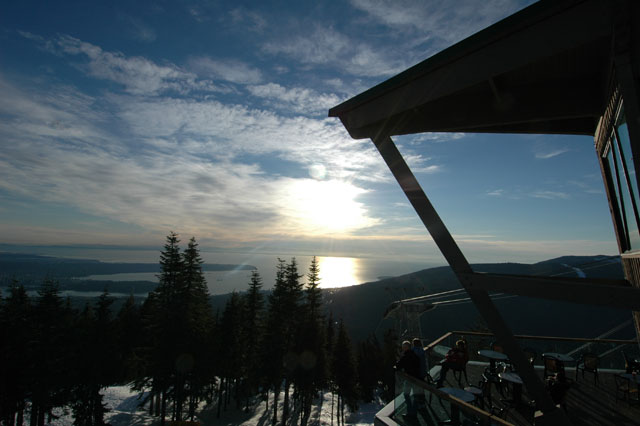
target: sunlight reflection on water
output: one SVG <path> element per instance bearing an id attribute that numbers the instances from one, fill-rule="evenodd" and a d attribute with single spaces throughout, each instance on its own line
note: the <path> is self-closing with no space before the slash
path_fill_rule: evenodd
<path id="1" fill-rule="evenodd" d="M 320 288 L 333 288 L 342 287 L 360 284 L 363 280 L 360 273 L 360 268 L 359 259 L 347 257 L 318 257 L 320 273 Z"/>

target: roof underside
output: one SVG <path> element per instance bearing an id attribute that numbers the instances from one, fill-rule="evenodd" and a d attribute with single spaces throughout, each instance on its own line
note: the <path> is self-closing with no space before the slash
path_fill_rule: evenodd
<path id="1" fill-rule="evenodd" d="M 427 132 L 556 133 L 593 135 L 605 105 L 612 67 L 612 21 L 607 2 L 595 0 L 552 0 L 537 3 L 472 36 L 365 92 L 331 109 L 328 116 L 339 117 L 352 137 L 357 139 Z"/>

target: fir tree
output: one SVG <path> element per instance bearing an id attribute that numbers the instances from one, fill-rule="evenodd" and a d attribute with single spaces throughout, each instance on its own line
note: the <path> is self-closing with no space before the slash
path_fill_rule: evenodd
<path id="1" fill-rule="evenodd" d="M 2 342 L 0 342 L 0 370 L 2 374 L 0 378 L 0 421 L 8 425 L 23 425 L 24 413 L 29 390 L 29 379 L 28 374 L 30 366 L 31 348 L 33 337 L 32 308 L 30 300 L 23 286 L 14 281 L 10 286 L 8 297 L 3 301 L 0 328 L 2 335 Z"/>
<path id="2" fill-rule="evenodd" d="M 274 390 L 273 412 L 272 423 L 275 426 L 278 422 L 277 402 L 279 397 L 284 368 L 283 369 L 284 358 L 287 351 L 287 346 L 288 340 L 286 335 L 288 320 L 287 304 L 288 295 L 286 277 L 286 272 L 287 266 L 284 260 L 278 259 L 275 284 L 273 290 L 269 296 L 269 306 L 267 316 L 267 324 L 265 333 L 263 339 L 262 346 L 270 348 L 266 353 L 263 361 L 265 376 L 265 380 Z"/>
<path id="3" fill-rule="evenodd" d="M 117 315 L 115 323 L 118 343 L 118 351 L 121 355 L 117 377 L 117 381 L 121 383 L 126 383 L 135 380 L 141 373 L 143 366 L 139 346 L 143 339 L 142 319 L 141 315 L 140 308 L 136 303 L 133 294 L 130 295 L 120 309 Z"/>
<path id="4" fill-rule="evenodd" d="M 44 426 L 45 418 L 49 421 L 54 418 L 52 410 L 57 407 L 65 406 L 71 399 L 72 376 L 74 355 L 72 349 L 72 313 L 64 304 L 59 294 L 58 284 L 50 279 L 46 279 L 38 292 L 39 296 L 34 311 L 34 319 L 35 329 L 31 346 L 29 350 L 32 357 L 29 371 L 31 398 L 31 408 L 30 417 L 32 426 Z"/>
<path id="5" fill-rule="evenodd" d="M 262 284 L 262 280 L 257 270 L 252 270 L 248 291 L 244 297 L 244 304 L 243 339 L 245 343 L 245 347 L 244 360 L 246 372 L 245 383 L 245 391 L 247 395 L 245 409 L 248 410 L 248 396 L 256 393 L 260 380 L 259 374 L 260 370 L 260 360 L 261 356 L 260 343 L 262 339 L 263 325 L 261 319 L 264 308 L 264 299 L 261 292 Z"/>
<path id="6" fill-rule="evenodd" d="M 207 285 L 202 269 L 203 264 L 195 237 L 192 237 L 181 256 L 181 267 L 179 291 L 177 298 L 178 310 L 180 314 L 181 334 L 185 340 L 182 344 L 184 351 L 179 355 L 176 361 L 180 367 L 176 375 L 176 419 L 181 421 L 184 401 L 189 399 L 188 416 L 193 419 L 195 415 L 195 408 L 201 396 L 205 383 L 202 379 L 205 374 L 207 360 L 203 355 L 202 348 L 205 346 L 212 320 L 212 316 Z"/>
<path id="7" fill-rule="evenodd" d="M 178 245 L 180 241 L 176 233 L 172 232 L 166 238 L 164 248 L 160 255 L 160 262 L 161 272 L 158 276 L 159 280 L 158 286 L 151 297 L 149 309 L 150 316 L 148 324 L 149 342 L 147 363 L 151 374 L 152 393 L 160 397 L 160 417 L 161 425 L 164 426 L 167 412 L 167 405 L 170 389 L 175 383 L 175 362 L 180 354 L 179 349 L 183 339 L 181 319 L 181 307 L 178 301 L 179 295 L 183 293 L 181 278 L 183 270 L 183 264 Z"/>
<path id="8" fill-rule="evenodd" d="M 333 354 L 333 369 L 334 379 L 338 395 L 338 415 L 339 423 L 345 424 L 345 405 L 353 411 L 357 409 L 358 394 L 357 393 L 357 377 L 355 360 L 353 355 L 352 344 L 343 321 L 339 321 L 338 332 Z"/>
<path id="9" fill-rule="evenodd" d="M 307 278 L 307 284 L 305 290 L 305 302 L 302 308 L 297 341 L 297 351 L 300 361 L 294 378 L 294 382 L 301 407 L 301 424 L 306 425 L 309 419 L 314 395 L 326 386 L 327 372 L 327 363 L 326 344 L 324 328 L 324 319 L 321 313 L 322 301 L 322 294 L 320 289 L 319 266 L 315 256 L 312 260 Z"/>

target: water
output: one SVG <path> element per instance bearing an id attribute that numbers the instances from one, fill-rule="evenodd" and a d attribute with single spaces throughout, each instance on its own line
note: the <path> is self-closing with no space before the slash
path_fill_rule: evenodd
<path id="1" fill-rule="evenodd" d="M 318 256 L 322 288 L 333 288 L 360 284 L 365 282 L 376 281 L 382 277 L 397 276 L 436 266 L 432 263 L 368 257 L 342 257 Z M 295 256 L 298 263 L 299 273 L 304 274 L 303 280 L 305 282 L 312 256 L 297 256 L 287 253 L 282 254 L 235 252 L 214 252 L 202 251 L 201 256 L 206 263 L 249 265 L 255 266 L 263 279 L 263 289 L 272 289 L 275 279 L 278 256 L 288 262 Z M 30 251 L 52 256 L 94 259 L 106 262 L 133 262 L 158 263 L 160 250 L 130 250 L 83 248 L 39 247 Z M 246 291 L 250 280 L 251 270 L 235 270 L 231 271 L 204 271 L 210 294 L 223 294 L 235 291 Z M 98 280 L 129 281 L 141 280 L 158 281 L 154 273 L 125 273 L 106 275 L 93 275 L 87 278 Z"/>

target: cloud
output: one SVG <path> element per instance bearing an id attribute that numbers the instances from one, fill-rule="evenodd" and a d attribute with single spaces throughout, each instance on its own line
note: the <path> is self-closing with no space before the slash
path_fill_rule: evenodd
<path id="1" fill-rule="evenodd" d="M 454 2 L 445 2 L 434 0 L 351 0 L 352 6 L 367 13 L 373 19 L 397 31 L 408 32 L 419 36 L 417 43 L 429 42 L 434 43 L 439 47 L 450 45 L 513 13 L 521 7 L 523 3 L 512 0 L 488 0 L 479 5 L 475 0 L 461 0 Z"/>
<path id="2" fill-rule="evenodd" d="M 126 92 L 137 95 L 155 95 L 169 91 L 180 93 L 187 93 L 194 90 L 217 91 L 221 90 L 208 81 L 198 80 L 195 74 L 181 69 L 173 64 L 159 65 L 143 57 L 128 57 L 119 52 L 107 52 L 97 46 L 66 35 L 62 35 L 52 40 L 46 40 L 41 37 L 27 33 L 20 33 L 25 37 L 37 41 L 52 54 L 78 56 L 85 58 L 87 62 L 78 64 L 80 68 L 93 77 L 114 82 L 123 86 Z"/>
<path id="3" fill-rule="evenodd" d="M 389 51 L 382 48 L 376 49 L 365 43 L 353 40 L 346 35 L 330 27 L 315 26 L 312 30 L 301 30 L 294 35 L 289 34 L 285 37 L 267 42 L 263 46 L 263 50 L 268 53 L 285 55 L 303 64 L 316 66 L 320 65 L 333 67 L 344 72 L 360 76 L 386 76 L 395 74 L 405 69 L 409 65 L 403 57 L 394 57 L 397 52 L 393 50 Z"/>
<path id="4" fill-rule="evenodd" d="M 535 153 L 535 158 L 540 159 L 547 159 L 555 157 L 569 151 L 568 149 L 557 149 L 552 151 L 546 152 L 541 152 Z"/>
<path id="5" fill-rule="evenodd" d="M 214 79 L 218 79 L 240 84 L 255 84 L 262 81 L 262 74 L 260 70 L 252 67 L 242 62 L 235 60 L 216 60 L 206 57 L 196 57 L 189 60 L 190 67 L 200 75 Z"/>
<path id="6" fill-rule="evenodd" d="M 121 21 L 125 24 L 127 28 L 127 32 L 136 40 L 143 42 L 152 42 L 156 40 L 157 36 L 156 31 L 150 26 L 146 24 L 142 21 L 129 15 L 125 14 L 121 14 L 119 17 Z"/>
<path id="7" fill-rule="evenodd" d="M 382 162 L 370 141 L 350 139 L 340 124 L 331 119 L 316 119 L 298 116 L 284 117 L 273 112 L 210 100 L 163 98 L 144 99 L 126 96 L 114 96 L 111 101 L 118 105 L 118 114 L 135 137 L 155 143 L 159 141 L 181 141 L 181 147 L 199 155 L 232 157 L 245 154 L 256 155 L 271 155 L 306 167 L 319 163 L 325 166 L 328 174 L 331 178 L 371 181 L 388 181 L 389 177 L 382 167 Z M 185 141 L 191 141 L 192 145 L 185 145 Z"/>
<path id="8" fill-rule="evenodd" d="M 356 198 L 366 192 L 361 183 L 376 178 L 377 157 L 370 147 L 348 138 L 336 124 L 327 119 L 284 118 L 271 113 L 239 106 L 227 106 L 217 102 L 111 95 L 109 102 L 123 121 L 114 123 L 114 111 L 101 109 L 97 100 L 65 86 L 49 91 L 38 88 L 24 92 L 0 78 L 0 112 L 6 119 L 0 122 L 0 137 L 4 142 L 0 155 L 0 190 L 19 197 L 63 205 L 94 215 L 161 232 L 179 227 L 184 233 L 236 242 L 245 238 L 271 238 L 275 235 L 310 235 L 334 232 L 350 233 L 379 223 Z M 304 165 L 319 164 L 327 169 L 326 180 L 296 178 L 266 173 L 258 163 L 242 161 L 243 154 L 275 156 Z M 118 126 L 127 129 L 126 137 L 119 136 L 112 130 Z M 310 214 L 325 209 L 325 214 Z"/>
<path id="9" fill-rule="evenodd" d="M 242 25 L 250 31 L 258 33 L 262 33 L 267 26 L 267 22 L 265 18 L 261 15 L 254 11 L 248 10 L 242 7 L 238 7 L 238 8 L 231 10 L 229 14 L 233 23 L 237 25 Z"/>
<path id="10" fill-rule="evenodd" d="M 496 190 L 487 191 L 487 193 L 485 193 L 489 196 L 496 197 L 500 197 L 504 195 L 504 190 L 502 189 L 494 189 Z"/>
<path id="11" fill-rule="evenodd" d="M 287 88 L 275 83 L 269 83 L 264 85 L 248 86 L 247 90 L 254 96 L 266 99 L 268 104 L 280 110 L 306 114 L 320 114 L 325 115 L 328 109 L 338 104 L 341 100 L 337 95 L 328 93 L 319 93 L 312 89 L 296 87 L 291 88 Z"/>
<path id="12" fill-rule="evenodd" d="M 541 191 L 536 191 L 530 194 L 531 197 L 545 199 L 566 199 L 570 198 L 569 194 L 563 192 L 551 191 L 547 191 L 539 190 Z"/>
<path id="13" fill-rule="evenodd" d="M 444 132 L 429 132 L 427 133 L 422 133 L 418 135 L 411 137 L 411 143 L 416 144 L 424 142 L 444 142 L 461 139 L 467 135 L 461 132 L 452 132 L 448 133 Z"/>
<path id="14" fill-rule="evenodd" d="M 432 158 L 421 156 L 423 155 L 406 152 L 403 155 L 405 161 L 413 173 L 434 174 L 443 171 L 443 166 L 441 165 L 427 164 Z"/>

